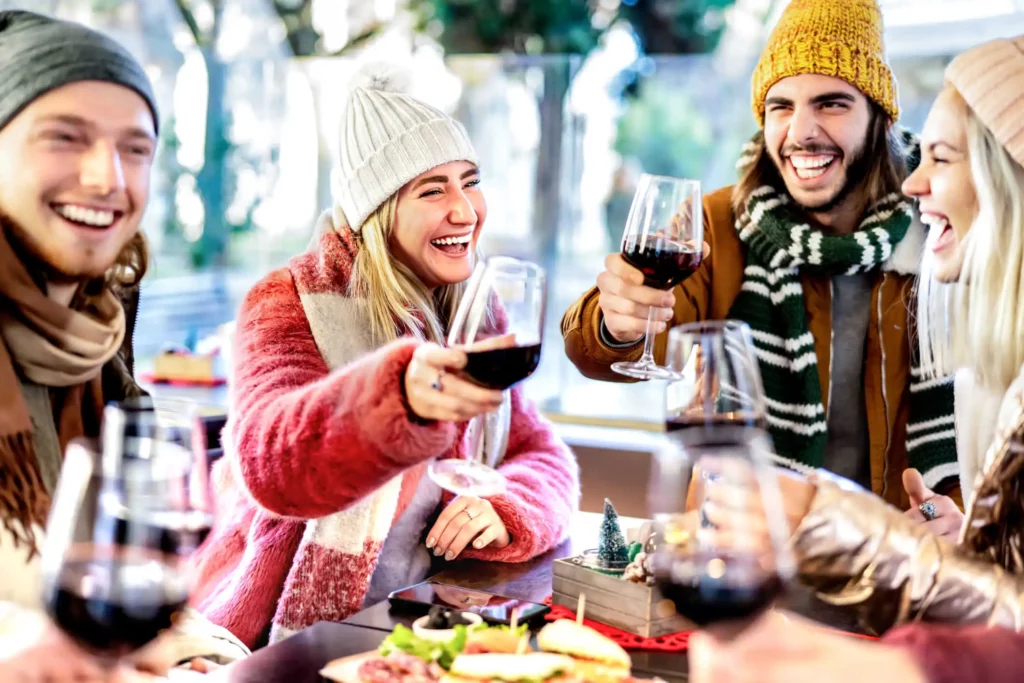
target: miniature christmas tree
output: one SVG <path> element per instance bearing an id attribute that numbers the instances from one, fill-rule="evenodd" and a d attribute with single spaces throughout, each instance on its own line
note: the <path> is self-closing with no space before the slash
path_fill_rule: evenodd
<path id="1" fill-rule="evenodd" d="M 604 515 L 599 535 L 598 558 L 602 565 L 609 567 L 622 567 L 629 562 L 628 551 L 623 534 L 619 525 L 617 513 L 610 500 L 604 499 Z"/>

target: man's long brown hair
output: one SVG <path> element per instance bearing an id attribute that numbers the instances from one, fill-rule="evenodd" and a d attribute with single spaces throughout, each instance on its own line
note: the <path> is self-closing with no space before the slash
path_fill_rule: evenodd
<path id="1" fill-rule="evenodd" d="M 121 250 L 114 264 L 107 272 L 105 279 L 106 284 L 117 290 L 124 290 L 138 286 L 141 280 L 147 271 L 149 260 L 149 250 L 148 243 L 143 232 L 140 228 L 136 233 Z"/>
<path id="2" fill-rule="evenodd" d="M 108 288 L 112 290 L 114 294 L 123 299 L 123 295 L 139 285 L 148 268 L 150 255 L 148 243 L 141 229 L 123 246 L 114 263 L 101 278 L 88 281 L 81 289 L 70 305 L 74 308 L 87 307 Z"/>
<path id="3" fill-rule="evenodd" d="M 850 192 L 859 192 L 861 198 L 860 211 L 862 213 L 893 192 L 900 193 L 903 180 L 909 175 L 906 147 L 895 125 L 891 124 L 885 111 L 877 104 L 869 101 L 872 113 L 862 154 L 868 166 L 858 187 L 850 188 Z M 734 215 L 739 216 L 744 213 L 751 193 L 763 185 L 770 185 L 780 192 L 787 193 L 786 187 L 773 160 L 766 149 L 763 131 L 759 131 L 753 140 L 756 148 L 747 152 L 754 158 L 746 166 L 733 190 L 732 201 Z"/>

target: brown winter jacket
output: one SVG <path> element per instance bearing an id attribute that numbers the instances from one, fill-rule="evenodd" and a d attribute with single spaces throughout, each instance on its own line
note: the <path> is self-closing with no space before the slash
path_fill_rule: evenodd
<path id="1" fill-rule="evenodd" d="M 912 289 L 926 235 L 923 227 L 916 221 L 875 278 L 872 294 L 872 310 L 865 350 L 864 379 L 873 491 L 890 503 L 906 510 L 909 504 L 900 479 L 907 465 L 906 430 L 909 413 L 910 345 L 908 325 L 913 307 Z M 732 186 L 705 195 L 703 202 L 705 238 L 712 250 L 694 275 L 677 287 L 674 315 L 668 327 L 703 320 L 725 320 L 741 288 L 746 252 L 734 227 L 735 220 L 731 204 Z M 642 343 L 626 349 L 613 349 L 602 342 L 598 332 L 602 321 L 596 286 L 586 293 L 567 310 L 561 324 L 567 355 L 585 377 L 613 381 L 629 381 L 609 369 L 613 362 L 638 359 L 642 352 Z M 810 330 L 814 338 L 824 407 L 829 411 L 832 327 L 831 314 L 831 279 L 824 275 L 801 275 Z M 655 358 L 664 362 L 668 333 L 663 333 L 655 339 Z M 959 499 L 958 487 L 940 491 Z"/>

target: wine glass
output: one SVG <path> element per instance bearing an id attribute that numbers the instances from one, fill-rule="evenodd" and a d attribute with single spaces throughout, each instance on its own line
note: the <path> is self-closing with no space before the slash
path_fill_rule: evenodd
<path id="1" fill-rule="evenodd" d="M 668 291 L 690 277 L 700 265 L 703 253 L 703 227 L 701 188 L 698 181 L 643 174 L 641 178 L 628 215 L 623 235 L 621 252 L 624 259 L 643 273 L 645 286 Z M 671 379 L 671 373 L 668 369 L 657 365 L 653 356 L 654 336 L 652 332 L 654 308 L 649 312 L 642 356 L 638 361 L 613 363 L 611 369 L 616 372 L 637 379 Z"/>
<path id="2" fill-rule="evenodd" d="M 730 428 L 766 430 L 767 426 L 767 408 L 761 377 L 749 326 L 743 322 L 727 320 L 691 323 L 675 327 L 670 331 L 665 364 L 673 374 L 665 390 L 666 407 L 665 422 L 667 432 L 672 433 L 695 429 L 701 432 L 701 439 L 708 439 L 708 433 Z"/>
<path id="3" fill-rule="evenodd" d="M 42 555 L 44 605 L 54 624 L 111 669 L 125 657 L 147 645 L 172 624 L 173 616 L 185 606 L 191 589 L 186 559 L 205 538 L 212 523 L 212 505 L 207 485 L 205 449 L 193 449 L 185 444 L 199 444 L 197 423 L 188 429 L 188 415 L 172 421 L 147 408 L 145 400 L 132 400 L 122 405 L 112 404 L 105 407 L 100 441 L 76 440 L 68 445 L 49 517 Z"/>
<path id="4" fill-rule="evenodd" d="M 701 627 L 716 624 L 725 629 L 740 628 L 773 603 L 793 576 L 794 564 L 787 547 L 788 531 L 771 455 L 772 443 L 765 429 L 765 402 L 748 326 L 728 321 L 679 326 L 670 331 L 668 365 L 677 376 L 666 385 L 666 439 L 656 455 L 648 493 L 660 537 L 651 561 L 657 587 L 678 612 Z M 715 515 L 701 503 L 712 489 L 729 494 L 715 497 Z"/>
<path id="5" fill-rule="evenodd" d="M 460 375 L 485 388 L 507 390 L 527 378 L 537 369 L 540 359 L 546 305 L 545 270 L 537 265 L 509 257 L 495 256 L 481 261 L 474 270 L 450 328 L 447 345 L 466 348 L 467 363 Z M 497 414 L 473 417 L 468 427 L 470 459 L 447 459 L 433 462 L 428 470 L 429 475 L 442 488 L 457 494 L 484 497 L 499 495 L 505 491 L 506 480 L 494 467 L 504 448 L 507 435 L 499 432 L 508 407 L 506 400 Z M 488 421 L 496 428 L 490 431 L 496 437 L 489 442 L 484 438 Z"/>

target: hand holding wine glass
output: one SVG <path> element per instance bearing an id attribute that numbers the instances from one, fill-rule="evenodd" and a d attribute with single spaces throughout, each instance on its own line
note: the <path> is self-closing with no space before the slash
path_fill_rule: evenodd
<path id="1" fill-rule="evenodd" d="M 459 379 L 492 396 L 508 390 L 531 375 L 539 367 L 546 305 L 545 271 L 537 265 L 512 258 L 498 256 L 484 260 L 475 268 L 451 325 L 448 340 L 449 348 L 464 354 L 465 361 L 459 370 Z M 449 459 L 432 463 L 428 471 L 431 478 L 444 489 L 460 495 L 484 498 L 505 492 L 505 478 L 492 466 L 503 448 L 503 435 L 492 433 L 492 440 L 485 440 L 486 425 L 483 415 L 478 414 L 468 425 L 469 460 Z"/>
<path id="2" fill-rule="evenodd" d="M 664 596 L 673 602 L 681 614 L 701 626 L 725 622 L 733 629 L 768 608 L 781 592 L 794 571 L 788 551 L 783 505 L 770 461 L 771 442 L 764 428 L 765 401 L 748 328 L 743 323 L 713 322 L 679 326 L 669 333 L 668 364 L 674 378 L 666 385 L 666 445 L 658 452 L 651 480 L 651 502 L 663 536 L 654 556 L 655 578 Z M 703 525 L 692 522 L 690 494 L 702 488 Z M 729 518 L 732 507 L 738 499 L 741 513 Z"/>
<path id="3" fill-rule="evenodd" d="M 185 563 L 189 554 L 203 542 L 211 527 L 213 506 L 208 488 L 204 432 L 194 413 L 171 422 L 137 402 L 105 408 L 100 444 L 77 440 L 68 447 L 50 515 L 42 558 L 44 604 L 51 619 L 62 631 L 111 671 L 153 642 L 172 625 L 173 618 L 187 604 L 191 579 Z"/>
<path id="4" fill-rule="evenodd" d="M 453 421 L 463 421 L 493 411 L 500 406 L 502 399 L 501 391 L 481 387 L 459 376 L 468 361 L 466 350 L 459 348 L 448 348 L 435 344 L 427 343 L 419 346 L 414 353 L 404 377 L 405 392 L 409 407 L 415 415 L 424 420 Z"/>
<path id="5" fill-rule="evenodd" d="M 599 277 L 600 303 L 606 328 L 620 340 L 637 323 L 629 318 L 646 317 L 643 354 L 638 361 L 614 363 L 610 368 L 615 372 L 638 379 L 668 379 L 672 374 L 665 368 L 657 365 L 653 356 L 653 344 L 657 324 L 670 321 L 670 313 L 665 310 L 675 302 L 670 290 L 697 271 L 704 254 L 701 190 L 699 182 L 644 174 L 641 179 L 628 216 L 623 236 L 621 254 L 622 260 L 643 275 L 643 284 L 636 283 L 636 276 L 609 259 L 609 272 Z"/>

